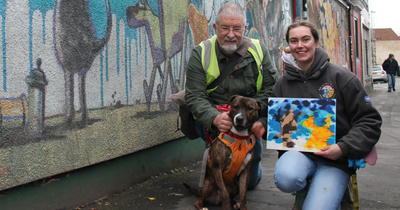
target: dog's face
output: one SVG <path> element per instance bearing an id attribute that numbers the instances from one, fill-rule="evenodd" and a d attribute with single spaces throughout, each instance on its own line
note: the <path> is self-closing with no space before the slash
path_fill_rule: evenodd
<path id="1" fill-rule="evenodd" d="M 260 107 L 259 103 L 254 99 L 241 96 L 232 96 L 229 101 L 230 106 L 231 104 L 231 109 L 229 113 L 230 118 L 233 120 L 233 126 L 232 130 L 233 132 L 238 134 L 239 135 L 247 135 L 251 134 L 252 125 L 258 120 Z"/>

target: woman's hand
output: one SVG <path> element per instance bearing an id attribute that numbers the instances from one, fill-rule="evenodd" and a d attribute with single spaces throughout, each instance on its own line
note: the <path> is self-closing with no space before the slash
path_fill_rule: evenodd
<path id="1" fill-rule="evenodd" d="M 252 129 L 253 134 L 255 135 L 257 139 L 263 138 L 261 137 L 264 135 L 265 131 L 265 129 L 262 123 L 257 121 L 257 122 L 254 123 Z"/>
<path id="2" fill-rule="evenodd" d="M 341 151 L 340 147 L 336 144 L 319 149 L 321 150 L 317 152 L 314 152 L 314 154 L 322 156 L 329 159 L 335 160 L 341 157 L 343 154 L 342 149 Z"/>
<path id="3" fill-rule="evenodd" d="M 218 128 L 220 132 L 227 132 L 232 128 L 233 122 L 232 124 L 232 119 L 229 117 L 228 112 L 223 112 L 215 117 L 213 121 L 213 125 L 217 127 Z"/>

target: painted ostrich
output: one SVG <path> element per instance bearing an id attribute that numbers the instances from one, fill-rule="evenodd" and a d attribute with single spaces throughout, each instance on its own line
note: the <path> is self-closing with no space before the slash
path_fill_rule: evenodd
<path id="1" fill-rule="evenodd" d="M 107 12 L 107 26 L 105 35 L 101 40 L 97 39 L 95 30 L 92 21 L 88 0 L 56 0 L 54 11 L 54 19 L 53 32 L 55 52 L 57 58 L 64 72 L 65 84 L 65 119 L 68 127 L 72 127 L 75 119 L 74 98 L 74 73 L 79 74 L 79 84 L 80 106 L 81 116 L 79 124 L 83 127 L 87 125 L 89 119 L 86 100 L 85 86 L 86 74 L 90 68 L 95 58 L 101 51 L 107 43 L 111 34 L 112 24 L 112 20 L 110 8 L 108 0 L 104 0 Z"/>

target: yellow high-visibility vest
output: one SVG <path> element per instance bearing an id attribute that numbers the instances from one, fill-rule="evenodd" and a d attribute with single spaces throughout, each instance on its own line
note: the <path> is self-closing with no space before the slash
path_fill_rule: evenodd
<path id="1" fill-rule="evenodd" d="M 211 84 L 213 81 L 219 77 L 220 73 L 216 52 L 215 50 L 217 37 L 216 35 L 204 41 L 199 44 L 202 49 L 201 61 L 202 59 L 202 66 L 205 71 L 206 75 L 207 82 L 207 86 Z M 262 66 L 263 54 L 261 46 L 259 40 L 254 39 L 250 39 L 251 41 L 248 50 L 253 56 L 256 62 L 258 68 L 259 74 L 257 80 L 257 94 L 261 90 L 263 78 L 262 73 Z M 206 91 L 209 93 L 216 89 L 218 86 L 214 88 Z"/>

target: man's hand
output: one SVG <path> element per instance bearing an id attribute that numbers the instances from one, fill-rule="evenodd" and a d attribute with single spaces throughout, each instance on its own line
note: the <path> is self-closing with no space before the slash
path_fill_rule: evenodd
<path id="1" fill-rule="evenodd" d="M 317 152 L 314 152 L 314 154 L 322 156 L 329 159 L 335 160 L 341 157 L 343 154 L 342 149 L 341 151 L 340 147 L 336 144 L 319 149 L 321 150 Z"/>
<path id="2" fill-rule="evenodd" d="M 265 129 L 262 123 L 257 121 L 257 122 L 254 123 L 252 129 L 253 134 L 255 135 L 257 139 L 263 138 L 261 137 L 264 135 L 265 131 Z"/>
<path id="3" fill-rule="evenodd" d="M 223 112 L 215 117 L 213 121 L 213 125 L 217 127 L 218 128 L 220 132 L 227 132 L 232 128 L 233 122 L 232 124 L 232 119 L 229 117 L 228 112 Z"/>

